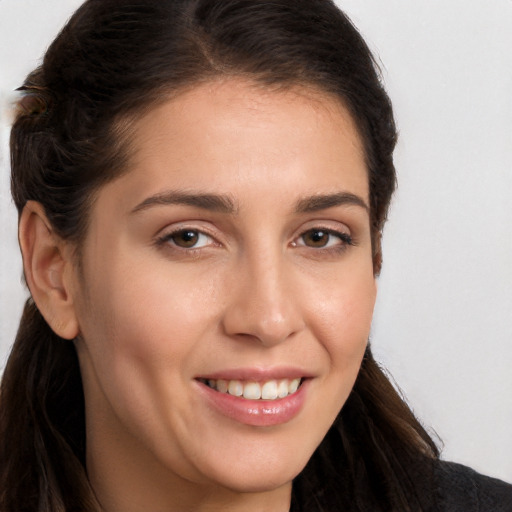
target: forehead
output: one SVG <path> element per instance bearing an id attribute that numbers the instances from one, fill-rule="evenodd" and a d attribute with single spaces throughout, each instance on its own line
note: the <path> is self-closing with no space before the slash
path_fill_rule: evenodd
<path id="1" fill-rule="evenodd" d="M 301 184 L 322 193 L 331 193 L 333 188 L 346 189 L 368 199 L 367 175 L 363 146 L 355 122 L 345 106 L 338 99 L 312 88 L 300 87 L 273 89 L 239 79 L 231 79 L 200 84 L 156 106 L 134 121 L 130 145 L 130 156 L 127 172 L 122 176 L 133 184 L 133 194 L 153 193 L 163 188 L 190 188 L 207 187 L 210 191 L 226 193 L 236 192 L 237 185 L 253 183 L 256 191 L 258 184 L 274 184 L 291 193 Z"/>
<path id="2" fill-rule="evenodd" d="M 325 92 L 311 86 L 283 85 L 270 87 L 256 82 L 238 78 L 222 78 L 184 89 L 138 118 L 134 121 L 135 137 L 132 141 L 135 150 L 141 147 L 148 138 L 157 141 L 161 121 L 166 117 L 175 123 L 176 131 L 187 126 L 191 128 L 201 122 L 204 129 L 211 121 L 216 130 L 231 128 L 234 123 L 247 132 L 264 124 L 288 125 L 287 129 L 292 136 L 304 131 L 304 123 L 309 123 L 310 130 L 321 130 L 320 136 L 328 137 L 334 128 L 336 135 L 351 138 L 357 151 L 364 152 L 362 141 L 355 122 L 341 98 Z M 170 134 L 165 132 L 164 137 Z"/>

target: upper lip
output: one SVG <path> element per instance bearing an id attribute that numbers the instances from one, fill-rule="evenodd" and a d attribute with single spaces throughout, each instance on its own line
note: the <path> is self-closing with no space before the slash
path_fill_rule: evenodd
<path id="1" fill-rule="evenodd" d="M 313 373 L 299 367 L 288 366 L 284 367 L 265 368 L 261 367 L 243 368 L 237 368 L 227 369 L 205 373 L 197 376 L 196 379 L 228 380 L 235 380 L 260 382 L 272 380 L 286 379 L 305 378 L 312 377 Z"/>

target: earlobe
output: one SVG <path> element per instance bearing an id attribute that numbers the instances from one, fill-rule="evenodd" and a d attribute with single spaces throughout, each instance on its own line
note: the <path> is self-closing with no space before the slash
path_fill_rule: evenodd
<path id="1" fill-rule="evenodd" d="M 46 216 L 44 209 L 40 203 L 33 201 L 28 201 L 21 215 L 19 227 L 19 240 L 23 257 L 23 262 L 25 277 L 32 296 L 40 312 L 54 332 L 59 336 L 66 339 L 74 339 L 78 334 L 79 330 L 73 301 L 71 281 L 73 274 L 73 263 L 69 247 L 54 231 Z"/>

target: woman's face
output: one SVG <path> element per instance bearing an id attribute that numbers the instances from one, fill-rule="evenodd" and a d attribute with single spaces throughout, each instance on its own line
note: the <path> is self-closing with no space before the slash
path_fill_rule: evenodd
<path id="1" fill-rule="evenodd" d="M 238 79 L 201 85 L 152 110 L 137 122 L 129 172 L 102 188 L 93 204 L 89 229 L 83 251 L 81 278 L 77 272 L 74 300 L 82 337 L 77 343 L 86 397 L 88 470 L 94 485 L 105 486 L 122 478 L 142 488 L 163 485 L 182 490 L 200 486 L 250 492 L 283 489 L 300 472 L 328 430 L 348 396 L 356 378 L 368 338 L 376 291 L 372 266 L 367 175 L 361 141 L 346 109 L 333 99 L 308 90 L 269 91 Z"/>

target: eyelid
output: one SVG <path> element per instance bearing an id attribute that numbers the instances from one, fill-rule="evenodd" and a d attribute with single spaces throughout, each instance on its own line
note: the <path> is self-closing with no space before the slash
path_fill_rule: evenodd
<path id="1" fill-rule="evenodd" d="M 221 245 L 215 236 L 209 230 L 202 227 L 195 226 L 188 223 L 183 223 L 175 226 L 165 228 L 156 236 L 155 241 L 156 245 L 160 246 L 165 245 L 169 246 L 173 249 L 188 252 L 197 251 L 212 246 L 217 246 Z M 211 242 L 199 247 L 194 246 L 189 248 L 180 246 L 172 241 L 172 237 L 178 234 L 186 231 L 195 232 L 208 238 Z"/>
<path id="2" fill-rule="evenodd" d="M 347 244 L 352 245 L 352 238 L 350 234 L 345 232 L 331 229 L 319 228 L 312 228 L 303 232 L 297 239 L 302 239 L 305 235 L 311 232 L 316 231 L 322 232 L 330 236 L 334 236 L 340 240 L 341 244 Z M 300 245 L 305 245 L 304 243 Z"/>
<path id="3" fill-rule="evenodd" d="M 346 249 L 350 246 L 357 245 L 349 227 L 345 224 L 338 221 L 329 221 L 315 220 L 303 226 L 293 240 L 291 245 L 294 247 L 301 248 L 311 249 L 317 252 L 324 251 L 341 251 Z M 327 246 L 316 246 L 308 245 L 304 242 L 304 236 L 314 231 L 321 231 L 330 236 L 338 238 L 339 243 L 333 244 L 329 241 Z"/>
<path id="4" fill-rule="evenodd" d="M 352 245 L 357 245 L 350 230 L 347 225 L 338 221 L 313 221 L 299 230 L 292 240 L 290 245 L 294 247 L 303 247 L 317 251 L 340 250 Z M 160 231 L 155 237 L 154 241 L 155 245 L 161 246 L 165 245 L 179 251 L 188 252 L 199 251 L 212 246 L 218 247 L 223 245 L 218 236 L 213 234 L 211 229 L 199 226 L 193 222 L 181 222 L 175 225 L 168 226 Z M 173 242 L 172 237 L 178 234 L 187 231 L 195 232 L 208 238 L 208 242 L 201 246 L 183 247 Z M 332 245 L 314 247 L 303 242 L 303 237 L 315 230 L 324 232 L 330 236 L 335 237 L 339 239 L 339 243 Z"/>

